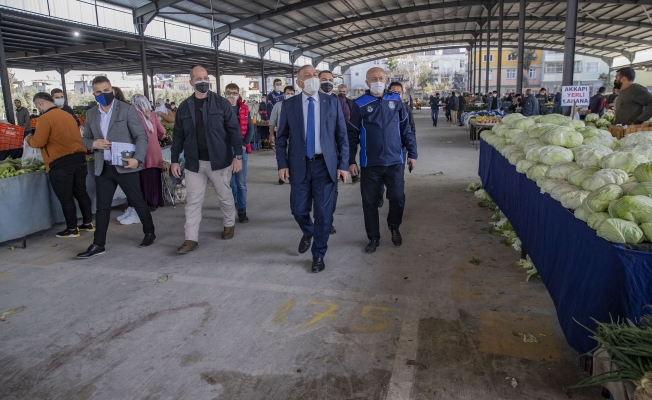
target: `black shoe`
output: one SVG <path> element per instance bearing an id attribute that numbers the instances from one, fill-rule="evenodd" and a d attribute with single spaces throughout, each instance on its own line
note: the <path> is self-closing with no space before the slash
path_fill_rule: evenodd
<path id="1" fill-rule="evenodd" d="M 238 214 L 239 222 L 241 223 L 245 223 L 249 222 L 249 220 L 245 209 L 241 209 L 243 210 L 238 210 Z"/>
<path id="2" fill-rule="evenodd" d="M 401 246 L 402 242 L 402 237 L 400 231 L 397 229 L 390 229 L 392 237 L 392 243 L 396 246 Z"/>
<path id="3" fill-rule="evenodd" d="M 379 240 L 377 239 L 371 239 L 369 243 L 365 248 L 365 253 L 370 254 L 375 252 L 377 247 L 379 246 Z"/>
<path id="4" fill-rule="evenodd" d="M 156 238 L 155 234 L 153 233 L 146 233 L 144 238 L 139 247 L 146 247 L 151 245 L 155 242 Z"/>
<path id="5" fill-rule="evenodd" d="M 355 183 L 359 182 L 360 178 L 357 174 L 356 176 L 353 176 L 352 179 L 352 183 Z"/>
<path id="6" fill-rule="evenodd" d="M 61 238 L 75 238 L 80 236 L 79 230 L 75 228 L 76 229 L 72 229 L 66 228 L 65 230 L 60 232 L 56 233 L 56 237 Z"/>
<path id="7" fill-rule="evenodd" d="M 325 268 L 325 264 L 323 258 L 321 258 L 313 257 L 312 270 L 313 273 L 318 273 L 324 270 Z"/>
<path id="8" fill-rule="evenodd" d="M 382 208 L 384 204 L 384 199 L 385 198 L 381 197 L 378 202 L 378 208 Z"/>
<path id="9" fill-rule="evenodd" d="M 278 182 L 280 185 L 285 184 L 285 181 L 280 179 L 279 178 Z"/>
<path id="10" fill-rule="evenodd" d="M 312 236 L 308 237 L 302 236 L 302 238 L 299 245 L 298 250 L 299 253 L 302 254 L 309 250 L 311 244 Z"/>
<path id="11" fill-rule="evenodd" d="M 330 232 L 330 234 L 336 234 L 336 230 L 333 225 L 331 225 Z"/>
<path id="12" fill-rule="evenodd" d="M 77 258 L 86 259 L 91 258 L 95 256 L 100 255 L 105 253 L 105 248 L 106 247 L 93 244 L 89 246 L 89 247 L 85 252 L 77 254 Z"/>
<path id="13" fill-rule="evenodd" d="M 433 122 L 433 126 L 436 126 L 436 123 Z"/>
<path id="14" fill-rule="evenodd" d="M 79 225 L 78 228 L 80 231 L 84 230 L 88 232 L 94 232 L 96 229 L 92 222 L 91 223 Z"/>

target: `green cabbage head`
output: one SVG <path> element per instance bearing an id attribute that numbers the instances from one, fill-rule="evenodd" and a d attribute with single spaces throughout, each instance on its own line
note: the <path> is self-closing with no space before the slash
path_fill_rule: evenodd
<path id="1" fill-rule="evenodd" d="M 628 243 L 642 243 L 644 236 L 643 232 L 634 222 L 616 218 L 608 218 L 600 223 L 597 230 L 597 235 L 613 243 L 623 244 Z"/>
<path id="2" fill-rule="evenodd" d="M 645 196 L 635 195 L 637 196 L 625 196 L 618 200 L 614 203 L 611 211 L 619 218 L 639 224 L 652 221 L 652 198 Z"/>
<path id="3" fill-rule="evenodd" d="M 611 201 L 619 199 L 623 196 L 623 190 L 619 185 L 613 184 L 607 184 L 591 192 L 586 198 L 585 202 L 590 211 L 596 213 L 606 211 Z"/>

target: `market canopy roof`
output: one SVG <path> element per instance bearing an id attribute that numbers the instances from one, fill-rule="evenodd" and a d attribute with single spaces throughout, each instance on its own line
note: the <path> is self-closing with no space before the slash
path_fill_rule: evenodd
<path id="1" fill-rule="evenodd" d="M 140 37 L 134 33 L 103 28 L 0 7 L 1 27 L 8 67 L 41 70 L 88 70 L 141 72 Z M 192 66 L 203 65 L 213 74 L 215 70 L 215 49 L 150 37 L 146 37 L 147 67 L 157 73 L 187 73 Z M 261 58 L 225 52 L 220 52 L 220 73 L 238 75 L 260 75 Z M 265 60 L 265 72 L 274 75 L 290 75 L 292 66 L 283 63 Z M 74 36 L 74 31 L 79 32 L 79 36 Z"/>
<path id="2" fill-rule="evenodd" d="M 413 0 L 261 0 L 236 2 L 232 0 L 106 0 L 112 3 L 135 9 L 137 13 L 152 17 L 156 15 L 215 30 L 219 40 L 229 35 L 258 43 L 259 49 L 263 55 L 271 46 L 313 58 L 313 63 L 324 61 L 341 66 L 350 65 L 411 51 L 418 51 L 455 47 L 467 47 L 486 25 L 487 8 L 492 9 L 492 27 L 497 27 L 497 1 L 467 0 L 437 0 L 431 1 Z M 652 20 L 645 5 L 640 0 L 580 0 L 576 49 L 580 53 L 611 59 L 618 56 L 625 56 L 631 61 L 635 52 L 652 48 L 652 40 L 648 38 L 652 25 Z M 527 2 L 525 39 L 526 47 L 563 52 L 566 1 L 550 1 L 530 0 Z M 504 0 L 504 45 L 517 44 L 519 0 Z M 491 40 L 495 43 L 498 38 L 498 29 L 493 29 Z"/>

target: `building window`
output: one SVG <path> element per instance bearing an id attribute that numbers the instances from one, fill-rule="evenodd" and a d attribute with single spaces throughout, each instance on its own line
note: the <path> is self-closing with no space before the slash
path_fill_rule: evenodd
<path id="1" fill-rule="evenodd" d="M 536 79 L 537 76 L 536 69 L 530 69 L 529 72 L 529 79 Z"/>
<path id="2" fill-rule="evenodd" d="M 506 72 L 506 79 L 511 80 L 515 80 L 516 78 L 516 70 L 514 69 L 508 69 Z"/>
<path id="3" fill-rule="evenodd" d="M 563 71 L 563 63 L 561 62 L 546 62 L 545 65 L 545 72 L 548 73 L 562 73 Z"/>
<path id="4" fill-rule="evenodd" d="M 359 76 L 359 72 L 355 72 L 355 76 L 358 77 Z"/>
<path id="5" fill-rule="evenodd" d="M 513 61 L 517 60 L 517 54 L 513 53 L 509 53 L 507 56 L 507 60 L 509 61 Z"/>
<path id="6" fill-rule="evenodd" d="M 599 72 L 598 67 L 598 62 L 587 62 L 586 65 L 586 72 L 589 73 L 597 73 Z"/>
<path id="7" fill-rule="evenodd" d="M 575 61 L 574 66 L 574 72 L 577 73 L 582 72 L 582 65 L 581 61 Z"/>
<path id="8" fill-rule="evenodd" d="M 465 62 L 464 60 L 460 60 L 460 69 L 464 69 L 465 67 Z"/>
<path id="9" fill-rule="evenodd" d="M 487 62 L 487 54 L 484 54 L 483 57 L 483 62 Z M 489 57 L 489 62 L 493 62 L 493 54 L 490 54 Z"/>

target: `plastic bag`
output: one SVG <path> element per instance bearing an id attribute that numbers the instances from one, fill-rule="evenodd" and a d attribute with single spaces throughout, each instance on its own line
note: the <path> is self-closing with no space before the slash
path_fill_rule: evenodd
<path id="1" fill-rule="evenodd" d="M 33 165 L 39 166 L 44 163 L 40 149 L 33 148 L 28 145 L 27 138 L 25 138 L 23 144 L 23 155 L 21 161 L 22 166 Z"/>

